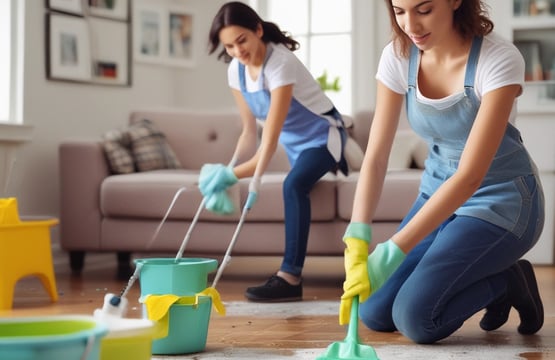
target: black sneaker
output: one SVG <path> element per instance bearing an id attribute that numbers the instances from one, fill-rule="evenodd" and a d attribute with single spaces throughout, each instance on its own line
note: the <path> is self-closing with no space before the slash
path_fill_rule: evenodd
<path id="1" fill-rule="evenodd" d="M 512 306 L 506 294 L 502 298 L 497 300 L 486 307 L 486 312 L 481 320 L 479 324 L 481 328 L 486 331 L 493 331 L 497 329 L 506 323 L 509 317 L 510 309 L 511 311 Z"/>
<path id="2" fill-rule="evenodd" d="M 525 287 L 522 289 L 518 289 L 518 295 L 513 296 L 516 298 L 513 305 L 519 313 L 521 322 L 518 328 L 518 332 L 525 335 L 530 335 L 535 333 L 540 330 L 544 322 L 544 311 L 538 288 L 537 281 L 534 272 L 533 267 L 529 261 L 525 260 L 519 260 L 517 263 L 520 271 L 520 275 L 524 280 Z"/>
<path id="3" fill-rule="evenodd" d="M 536 333 L 543 326 L 544 320 L 544 311 L 532 265 L 526 260 L 520 260 L 509 268 L 509 282 L 507 294 L 502 298 L 489 305 L 486 309 L 486 313 L 480 322 L 480 326 L 483 330 L 490 331 L 495 330 L 504 324 L 508 319 L 511 307 L 514 307 L 519 313 L 521 322 L 518 328 L 518 332 L 522 334 L 528 335 Z"/>
<path id="4" fill-rule="evenodd" d="M 302 282 L 297 285 L 292 285 L 282 278 L 276 275 L 272 275 L 265 284 L 260 286 L 247 288 L 245 295 L 247 299 L 256 302 L 279 302 L 298 301 L 302 300 Z"/>

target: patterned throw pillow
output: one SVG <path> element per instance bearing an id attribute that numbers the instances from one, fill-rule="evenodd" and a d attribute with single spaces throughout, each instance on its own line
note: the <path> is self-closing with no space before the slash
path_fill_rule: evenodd
<path id="1" fill-rule="evenodd" d="M 130 141 L 130 147 L 136 167 L 138 171 L 145 171 L 161 169 L 177 169 L 182 167 L 175 154 L 167 142 L 164 134 L 148 119 L 144 119 L 131 125 L 127 131 Z"/>
<path id="2" fill-rule="evenodd" d="M 125 131 L 117 130 L 111 130 L 103 135 L 102 144 L 104 151 L 106 155 L 111 172 L 115 174 L 126 174 L 135 172 L 135 168 L 133 156 L 129 147 L 129 136 Z"/>

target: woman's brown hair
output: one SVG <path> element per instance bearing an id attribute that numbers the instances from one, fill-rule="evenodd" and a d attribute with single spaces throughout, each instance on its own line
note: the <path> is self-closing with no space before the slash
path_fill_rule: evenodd
<path id="1" fill-rule="evenodd" d="M 486 6 L 482 0 L 461 0 L 461 5 L 454 11 L 453 22 L 456 29 L 465 39 L 469 39 L 475 36 L 483 36 L 489 34 L 493 29 L 494 25 L 489 16 Z M 395 12 L 393 8 L 392 0 L 385 0 L 389 13 L 392 30 L 392 39 L 398 54 L 406 58 L 409 56 L 412 42 L 409 38 L 399 26 L 396 20 Z"/>
<path id="2" fill-rule="evenodd" d="M 265 21 L 249 6 L 241 2 L 233 1 L 224 4 L 220 9 L 213 20 L 209 33 L 209 54 L 214 53 L 220 45 L 219 34 L 224 27 L 234 25 L 243 27 L 255 32 L 260 24 L 263 29 L 262 41 L 266 43 L 270 42 L 283 44 L 292 51 L 299 49 L 299 43 L 284 32 L 274 23 Z M 218 59 L 223 59 L 224 63 L 231 61 L 231 56 L 228 55 L 224 48 L 218 55 Z"/>

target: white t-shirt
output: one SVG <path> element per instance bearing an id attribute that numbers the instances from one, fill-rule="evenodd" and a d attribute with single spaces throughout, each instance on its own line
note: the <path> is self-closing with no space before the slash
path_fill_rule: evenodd
<path id="1" fill-rule="evenodd" d="M 517 84 L 523 87 L 525 67 L 524 60 L 521 54 L 514 44 L 494 33 L 484 36 L 477 66 L 474 87 L 477 97 L 481 100 L 484 94 L 504 86 Z M 408 90 L 408 75 L 409 59 L 401 57 L 395 53 L 393 43 L 389 43 L 382 51 L 376 78 L 393 91 L 400 94 L 406 94 Z M 461 91 L 441 99 L 431 99 L 424 97 L 418 89 L 417 96 L 420 102 L 431 105 L 438 109 L 447 107 L 459 100 L 463 93 L 463 84 L 461 84 Z M 517 113 L 515 100 L 509 120 L 514 126 Z"/>
<path id="2" fill-rule="evenodd" d="M 247 91 L 251 92 L 261 90 L 260 86 L 271 91 L 282 86 L 293 84 L 293 97 L 306 108 L 317 114 L 322 114 L 332 109 L 333 105 L 330 99 L 326 96 L 313 76 L 295 55 L 295 54 L 282 44 L 267 43 L 268 49 L 272 48 L 272 53 L 264 67 L 263 73 L 264 79 L 264 83 L 260 85 L 259 81 L 251 79 L 247 71 L 245 74 L 245 79 Z M 237 59 L 233 59 L 229 65 L 228 70 L 228 83 L 231 88 L 240 90 L 239 73 L 238 71 L 239 63 Z"/>

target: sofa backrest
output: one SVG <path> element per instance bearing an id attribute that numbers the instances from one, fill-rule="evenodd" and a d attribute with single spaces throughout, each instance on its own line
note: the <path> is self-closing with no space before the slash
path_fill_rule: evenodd
<path id="1" fill-rule="evenodd" d="M 185 169 L 199 169 L 204 163 L 228 163 L 233 155 L 237 141 L 241 132 L 242 126 L 239 114 L 231 111 L 222 112 L 212 111 L 190 111 L 178 109 L 180 110 L 153 110 L 135 111 L 130 114 L 129 124 L 145 119 L 151 120 L 166 137 L 170 146 Z M 288 169 L 289 165 L 283 148 L 278 150 L 268 167 L 268 171 L 274 171 Z"/>
<path id="2" fill-rule="evenodd" d="M 165 135 L 170 146 L 185 169 L 199 169 L 204 163 L 226 163 L 231 160 L 242 126 L 238 112 L 230 111 L 190 111 L 181 109 L 169 110 L 151 110 L 134 111 L 130 115 L 130 124 L 145 119 L 152 121 Z M 399 128 L 390 158 L 390 168 L 405 168 L 415 161 L 418 167 L 423 167 L 423 161 L 426 156 L 426 148 L 408 126 L 402 123 Z M 361 111 L 352 116 L 343 115 L 349 127 L 348 133 L 356 145 L 352 141 L 346 150 L 347 161 L 352 170 L 358 171 L 362 161 L 363 153 L 366 148 L 373 114 L 371 111 Z M 284 149 L 280 146 L 268 167 L 267 171 L 281 171 L 289 169 L 289 164 Z"/>

